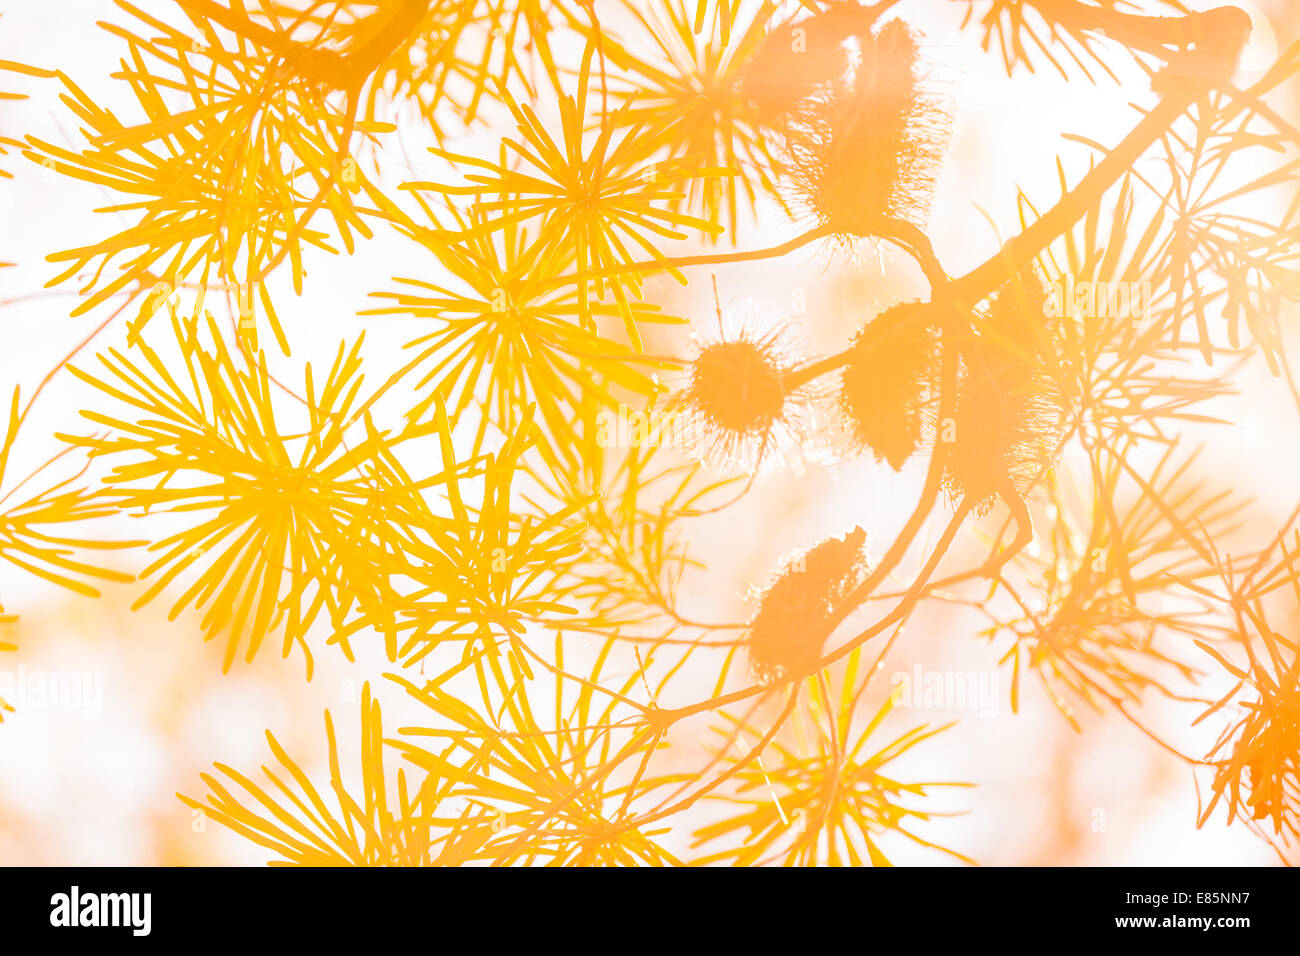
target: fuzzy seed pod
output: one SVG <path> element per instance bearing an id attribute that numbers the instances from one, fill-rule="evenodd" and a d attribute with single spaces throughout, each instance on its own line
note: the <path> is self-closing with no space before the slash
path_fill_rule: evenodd
<path id="1" fill-rule="evenodd" d="M 836 3 L 823 12 L 781 25 L 769 32 L 739 73 L 739 90 L 763 124 L 780 129 L 802 101 L 827 86 L 843 79 L 850 69 L 853 53 L 851 46 L 856 38 L 869 35 L 879 12 L 849 0 Z"/>
<path id="2" fill-rule="evenodd" d="M 849 440 L 856 449 L 870 448 L 878 460 L 885 460 L 898 471 L 920 444 L 922 436 L 922 411 L 929 398 L 935 360 L 936 333 L 928 318 L 928 307 L 920 303 L 906 303 L 887 310 L 862 327 L 855 336 L 841 374 L 839 405 L 850 431 Z"/>
<path id="3" fill-rule="evenodd" d="M 1045 315 L 1046 291 L 1040 278 L 1032 270 L 991 297 L 983 316 L 982 329 L 962 343 L 963 370 L 958 393 L 954 435 L 947 462 L 946 484 L 951 497 L 986 511 L 993 498 L 1010 483 L 1020 494 L 1043 479 L 1054 464 L 1067 414 L 1065 399 L 1058 385 L 1055 323 Z"/>
<path id="4" fill-rule="evenodd" d="M 739 335 L 704 345 L 690 367 L 688 383 L 673 401 L 673 408 L 687 414 L 691 433 L 703 438 L 701 452 L 707 456 L 748 467 L 768 450 L 783 451 L 790 438 L 800 439 L 801 425 L 800 418 L 808 387 L 792 388 L 787 377 L 796 365 L 782 341 L 782 329 L 766 333 L 742 331 Z"/>
<path id="5" fill-rule="evenodd" d="M 785 134 L 786 145 L 785 176 L 798 197 L 821 224 L 839 235 L 863 236 L 878 232 L 881 219 L 905 220 L 921 226 L 926 220 L 949 132 L 949 118 L 922 88 L 918 72 L 918 45 L 913 32 L 900 20 L 885 23 L 878 32 L 857 37 L 861 52 L 848 77 L 815 93 L 791 114 Z"/>
<path id="6" fill-rule="evenodd" d="M 743 339 L 715 343 L 702 350 L 692 369 L 690 392 L 693 404 L 719 428 L 725 431 L 746 434 L 766 430 L 781 416 L 785 399 L 784 372 L 771 352 L 759 342 Z"/>
<path id="7" fill-rule="evenodd" d="M 837 604 L 865 579 L 867 572 L 865 556 L 867 538 L 864 529 L 856 528 L 843 537 L 827 539 L 786 563 L 773 582 L 763 594 L 748 630 L 748 650 L 753 674 L 765 684 L 780 679 L 802 677 L 812 672 L 821 657 L 831 615 Z"/>

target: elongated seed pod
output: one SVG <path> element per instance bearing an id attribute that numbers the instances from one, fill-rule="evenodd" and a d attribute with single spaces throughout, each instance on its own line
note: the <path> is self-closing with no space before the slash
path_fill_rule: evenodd
<path id="1" fill-rule="evenodd" d="M 897 471 L 920 445 L 923 431 L 922 411 L 931 391 L 936 353 L 936 332 L 929 319 L 930 308 L 922 303 L 906 303 L 887 310 L 858 330 L 841 373 L 839 406 L 847 424 L 851 444 L 858 449 L 870 449 L 878 460 L 886 460 Z"/>
<path id="2" fill-rule="evenodd" d="M 795 195 L 823 226 L 840 235 L 862 236 L 878 233 L 884 220 L 905 220 L 922 226 L 926 220 L 948 137 L 949 119 L 922 85 L 918 65 L 919 56 L 916 35 L 900 20 L 885 23 L 878 32 L 857 37 L 861 52 L 855 66 L 845 79 L 829 84 L 805 100 L 789 115 L 785 129 L 786 155 L 783 172 Z"/>
<path id="3" fill-rule="evenodd" d="M 788 561 L 762 596 L 747 633 L 747 644 L 752 670 L 763 682 L 803 676 L 811 672 L 821 657 L 831 615 L 840 601 L 861 583 L 866 574 L 865 550 L 867 538 L 864 529 L 857 528 L 842 537 L 827 539 Z"/>
<path id="4" fill-rule="evenodd" d="M 1056 359 L 1051 322 L 1045 315 L 1046 294 L 1041 279 L 1031 271 L 990 297 L 980 329 L 961 342 L 963 370 L 958 393 L 954 438 L 946 462 L 946 482 L 950 496 L 985 510 L 993 497 L 1011 485 L 1019 495 L 1043 479 L 1054 464 L 1066 415 L 1065 400 L 1052 373 Z"/>

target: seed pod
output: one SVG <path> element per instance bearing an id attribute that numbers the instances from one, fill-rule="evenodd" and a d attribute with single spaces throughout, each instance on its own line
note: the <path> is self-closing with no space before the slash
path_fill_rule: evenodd
<path id="1" fill-rule="evenodd" d="M 721 430 L 742 434 L 767 430 L 780 416 L 785 402 L 784 371 L 774 355 L 759 342 L 743 338 L 731 341 L 722 341 L 704 348 L 693 365 L 690 389 L 692 403 Z"/>
<path id="2" fill-rule="evenodd" d="M 982 315 L 982 328 L 961 343 L 963 368 L 955 415 L 955 440 L 948 451 L 946 482 L 951 498 L 972 504 L 978 510 L 987 510 L 993 497 L 1010 483 L 1020 494 L 1043 479 L 1054 464 L 1066 417 L 1066 403 L 1056 379 L 1057 355 L 1054 337 L 1055 323 L 1045 315 L 1046 291 L 1038 275 L 1030 271 L 992 296 Z"/>
<path id="3" fill-rule="evenodd" d="M 701 451 L 708 456 L 748 466 L 768 449 L 776 451 L 793 435 L 797 439 L 801 430 L 800 416 L 809 388 L 791 388 L 788 377 L 795 364 L 782 342 L 783 329 L 764 334 L 745 330 L 735 337 L 705 344 L 691 365 L 687 385 L 673 401 L 673 407 L 689 415 L 689 432 L 703 438 Z"/>
<path id="4" fill-rule="evenodd" d="M 832 613 L 838 603 L 860 584 L 868 572 L 865 559 L 866 533 L 859 526 L 841 538 L 830 538 L 788 561 L 762 596 L 748 629 L 747 644 L 752 670 L 757 678 L 766 683 L 785 678 L 797 678 L 812 672 L 821 657 Z"/>
<path id="5" fill-rule="evenodd" d="M 914 34 L 901 20 L 886 23 L 877 33 L 859 36 L 860 56 L 850 75 L 808 98 L 791 118 L 786 135 L 785 172 L 792 188 L 822 225 L 839 234 L 862 236 L 878 232 L 881 219 L 907 220 L 921 226 L 925 223 L 949 132 L 949 119 L 932 97 L 923 90 L 918 73 L 918 46 Z"/>
<path id="6" fill-rule="evenodd" d="M 836 3 L 822 12 L 783 24 L 770 31 L 739 73 L 739 89 L 763 125 L 782 129 L 803 100 L 830 84 L 842 80 L 851 67 L 854 39 L 869 35 L 880 12 L 851 1 Z"/>
<path id="7" fill-rule="evenodd" d="M 885 459 L 897 471 L 919 446 L 922 436 L 922 411 L 929 397 L 934 372 L 936 333 L 928 319 L 929 307 L 921 303 L 906 303 L 887 310 L 862 327 L 855 336 L 841 374 L 839 405 L 849 429 L 849 440 L 856 449 L 870 448 L 878 460 Z"/>

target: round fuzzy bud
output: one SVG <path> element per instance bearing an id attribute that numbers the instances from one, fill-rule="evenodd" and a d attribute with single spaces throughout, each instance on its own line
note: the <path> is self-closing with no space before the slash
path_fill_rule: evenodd
<path id="1" fill-rule="evenodd" d="M 779 328 L 762 334 L 747 329 L 734 336 L 703 345 L 688 370 L 687 382 L 672 400 L 672 408 L 684 413 L 688 432 L 696 436 L 697 452 L 708 459 L 749 470 L 769 452 L 781 458 L 807 453 L 806 420 L 810 395 L 809 385 L 792 384 L 790 374 L 796 365 L 783 339 L 785 329 Z"/>
<path id="2" fill-rule="evenodd" d="M 766 430 L 781 417 L 785 401 L 784 372 L 771 351 L 759 342 L 743 339 L 714 343 L 704 348 L 692 366 L 688 392 L 691 403 L 700 414 L 721 430 L 746 435 Z"/>

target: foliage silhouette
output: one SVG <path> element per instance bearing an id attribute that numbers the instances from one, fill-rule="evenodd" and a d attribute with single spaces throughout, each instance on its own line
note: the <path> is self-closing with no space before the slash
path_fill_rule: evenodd
<path id="1" fill-rule="evenodd" d="M 926 225 L 952 119 L 927 79 L 925 35 L 887 0 L 695 0 L 517 0 L 171 0 L 166 16 L 117 0 L 120 70 L 93 85 L 42 65 L 0 61 L 8 80 L 76 121 L 76 143 L 0 137 L 4 175 L 24 181 L 15 156 L 108 191 L 118 230 L 47 256 L 79 298 L 72 315 L 106 312 L 119 344 L 59 364 L 97 393 L 86 435 L 69 426 L 56 435 L 94 483 L 73 490 L 70 478 L 2 509 L 0 555 L 30 573 L 91 596 L 93 579 L 139 581 L 138 606 L 167 595 L 173 618 L 192 605 L 229 668 L 275 639 L 312 669 L 312 646 L 377 640 L 394 670 L 361 694 L 359 786 L 346 780 L 333 716 L 326 712 L 329 784 L 319 787 L 270 733 L 269 787 L 221 763 L 187 804 L 293 865 L 887 864 L 929 850 L 970 861 L 924 836 L 947 784 L 912 782 L 892 764 L 946 728 L 884 729 L 898 719 L 879 667 L 920 609 L 956 600 L 979 610 L 1018 707 L 1030 672 L 1076 728 L 1078 704 L 1118 713 L 1188 764 L 1212 793 L 1197 824 L 1210 826 L 1221 803 L 1288 859 L 1300 834 L 1300 659 L 1296 652 L 1295 515 L 1273 539 L 1229 548 L 1259 510 L 1199 475 L 1192 428 L 1220 423 L 1217 402 L 1253 355 L 1291 383 L 1281 319 L 1297 295 L 1297 198 L 1261 219 L 1256 199 L 1288 194 L 1300 133 L 1274 102 L 1300 72 L 1300 44 L 1246 88 L 1234 76 L 1252 25 L 1242 10 L 1095 0 L 967 0 L 962 35 L 1030 82 L 1045 63 L 1072 83 L 1106 83 L 1136 66 L 1151 78 L 1130 133 L 1109 148 L 1075 134 L 1094 162 L 1044 207 L 1022 191 L 1011 237 L 982 265 L 952 276 L 932 248 Z M 808 421 L 845 436 L 837 451 L 894 467 L 924 456 L 915 507 L 890 541 L 853 519 L 777 568 L 747 622 L 700 622 L 679 599 L 685 575 L 707 574 L 691 544 L 696 521 L 747 500 L 756 473 L 786 448 L 825 440 Z M 856 318 L 842 352 L 807 357 L 771 328 L 727 331 L 709 315 L 670 315 L 650 279 L 707 285 L 709 269 L 832 245 L 865 250 L 878 241 L 899 247 L 926 279 L 926 296 Z M 351 252 L 384 229 L 427 256 L 427 273 L 374 282 L 361 319 L 409 327 L 409 361 L 370 385 L 362 335 L 340 345 L 324 377 L 304 362 L 293 386 L 280 382 L 256 334 L 262 324 L 292 367 L 295 346 L 280 319 L 304 287 L 305 263 Z M 68 527 L 118 513 L 166 527 L 135 575 L 97 566 L 79 551 L 143 547 Z M 1207 757 L 1192 757 L 1145 725 L 1139 711 L 1151 696 L 1200 706 L 1187 725 L 1218 728 Z M 398 130 L 414 122 L 433 143 L 417 174 L 392 161 Z M 653 421 L 682 412 L 704 437 L 686 451 L 651 439 Z M 388 737 L 380 707 L 385 689 L 426 715 Z M 754 220 L 784 215 L 794 237 L 765 247 L 748 241 Z M 29 409 L 14 390 L 0 478 Z M 632 414 L 641 437 L 611 442 L 608 421 Z M 132 116 L 99 105 L 101 85 L 133 103 Z M 678 333 L 686 325 L 701 333 L 694 355 Z M 955 544 L 974 527 L 979 558 Z M 1111 289 L 1137 294 L 1107 309 Z"/>

